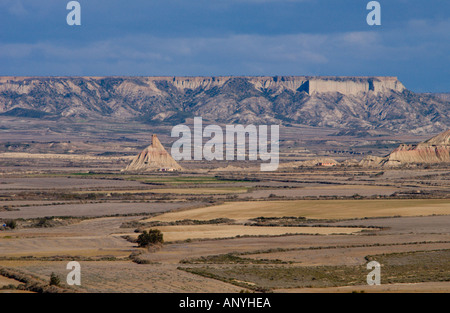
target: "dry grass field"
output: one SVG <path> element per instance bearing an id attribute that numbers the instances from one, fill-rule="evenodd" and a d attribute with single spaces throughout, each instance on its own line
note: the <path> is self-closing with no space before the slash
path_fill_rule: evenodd
<path id="1" fill-rule="evenodd" d="M 107 193 L 128 194 L 140 194 L 144 193 L 155 194 L 161 194 L 184 195 L 211 195 L 234 194 L 245 193 L 249 190 L 247 188 L 233 187 L 226 187 L 222 188 L 170 188 L 150 189 L 128 190 L 110 190 L 88 191 L 82 191 L 76 192 L 80 194 L 98 193 L 102 193 L 109 192 Z"/>
<path id="2" fill-rule="evenodd" d="M 190 239 L 209 239 L 228 238 L 240 236 L 277 236 L 289 234 L 309 234 L 313 235 L 350 234 L 358 232 L 363 228 L 332 227 L 261 227 L 237 225 L 191 225 L 189 226 L 162 226 L 157 228 L 163 232 L 165 240 L 169 242 L 174 241 L 182 241 Z"/>
<path id="3" fill-rule="evenodd" d="M 36 175 L 39 177 L 16 177 L 0 178 L 0 190 L 5 191 L 37 190 L 67 190 L 69 186 L 70 191 L 76 191 L 79 189 L 88 189 L 105 188 L 106 190 L 119 187 L 124 188 L 141 187 L 142 185 L 138 182 L 121 180 L 105 179 L 91 179 L 79 178 L 75 176 L 67 176 L 63 177 L 59 176 L 53 177 L 47 177 L 47 175 Z"/>
<path id="4" fill-rule="evenodd" d="M 142 214 L 159 213 L 177 209 L 192 207 L 198 205 L 198 202 L 165 202 L 161 203 L 151 202 L 139 202 L 133 203 L 117 201 L 113 201 L 97 203 L 81 202 L 73 203 L 50 205 L 45 204 L 37 206 L 33 205 L 15 208 L 18 210 L 6 211 L 0 212 L 0 218 L 8 219 L 21 218 L 31 218 L 50 217 L 54 216 L 61 217 L 96 217 L 109 216 L 119 214 L 125 215 L 130 214 Z"/>
<path id="5" fill-rule="evenodd" d="M 400 200 L 397 199 L 393 200 L 308 200 L 286 201 L 262 201 L 232 202 L 210 207 L 194 209 L 187 211 L 171 212 L 146 220 L 147 221 L 174 221 L 186 219 L 199 220 L 207 220 L 225 217 L 238 220 L 246 220 L 258 217 L 282 217 L 287 216 L 304 217 L 312 219 L 348 219 L 372 217 L 407 216 L 417 216 L 450 214 L 450 200 Z"/>
<path id="6" fill-rule="evenodd" d="M 302 188 L 274 189 L 251 190 L 247 193 L 240 194 L 239 198 L 245 198 L 260 199 L 265 198 L 269 195 L 274 195 L 278 197 L 293 197 L 328 196 L 337 196 L 335 197 L 345 196 L 350 197 L 356 194 L 363 196 L 373 196 L 382 195 L 387 196 L 397 192 L 408 190 L 407 188 L 396 187 L 392 186 L 381 186 L 359 185 L 334 185 L 330 186 L 302 186 Z"/>
<path id="7" fill-rule="evenodd" d="M 383 284 L 377 286 L 361 285 L 337 287 L 319 288 L 301 288 L 279 289 L 274 290 L 275 293 L 354 293 L 352 292 L 361 293 L 448 293 L 450 286 L 450 282 L 426 282 L 424 283 L 409 283 Z"/>
<path id="8" fill-rule="evenodd" d="M 206 278 L 177 270 L 177 265 L 151 264 L 142 265 L 127 261 L 86 261 L 80 262 L 82 274 L 81 281 L 81 286 L 74 286 L 71 292 L 110 293 L 158 293 L 191 292 L 195 293 L 204 292 L 225 292 L 236 293 L 243 289 L 243 288 L 219 281 Z M 16 268 L 22 272 L 32 274 L 37 276 L 44 281 L 48 280 L 52 272 L 56 273 L 63 281 L 67 273 L 66 267 L 67 261 L 17 261 L 15 262 L 0 262 L 0 267 Z"/>
<path id="9" fill-rule="evenodd" d="M 281 259 L 285 261 L 303 266 L 340 266 L 359 265 L 364 264 L 366 256 L 372 254 L 381 254 L 386 252 L 386 246 L 376 246 L 374 245 L 365 247 L 354 245 L 353 247 L 334 249 L 320 249 L 312 253 L 311 250 L 303 250 L 295 249 L 284 252 L 249 254 L 245 256 L 248 258 L 253 258 L 257 260 L 266 259 Z M 410 245 L 406 244 L 400 245 L 393 245 L 389 247 L 389 253 L 410 252 L 412 246 L 416 249 L 422 251 L 429 251 L 443 249 L 450 249 L 450 242 L 446 243 L 436 243 L 418 244 Z"/>

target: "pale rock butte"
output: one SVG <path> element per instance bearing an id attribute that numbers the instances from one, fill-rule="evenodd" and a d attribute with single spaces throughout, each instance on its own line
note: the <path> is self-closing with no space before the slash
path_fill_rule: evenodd
<path id="1" fill-rule="evenodd" d="M 125 171 L 130 172 L 162 171 L 181 171 L 182 168 L 165 149 L 160 142 L 155 133 L 152 137 L 152 144 L 145 149 L 131 161 L 131 163 L 126 167 Z"/>

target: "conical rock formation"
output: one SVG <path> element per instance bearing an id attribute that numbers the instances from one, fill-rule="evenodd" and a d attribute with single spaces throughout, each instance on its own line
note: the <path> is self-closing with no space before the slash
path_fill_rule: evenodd
<path id="1" fill-rule="evenodd" d="M 138 172 L 153 171 L 181 171 L 182 168 L 172 157 L 165 149 L 160 142 L 155 133 L 152 137 L 152 144 L 145 149 L 138 155 L 132 160 L 125 170 L 126 171 Z"/>

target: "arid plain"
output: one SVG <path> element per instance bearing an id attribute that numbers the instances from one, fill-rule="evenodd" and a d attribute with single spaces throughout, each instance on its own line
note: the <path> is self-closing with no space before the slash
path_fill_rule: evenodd
<path id="1" fill-rule="evenodd" d="M 43 142 L 36 134 L 36 142 L 27 141 L 28 134 L 17 131 L 21 123 L 16 123 L 16 130 L 8 134 L 3 130 L 2 150 L 0 154 L 0 220 L 15 227 L 3 227 L 0 233 L 0 288 L 5 292 L 329 292 L 448 292 L 450 287 L 450 169 L 447 165 L 409 166 L 390 168 L 370 167 L 343 163 L 331 167 L 315 165 L 281 166 L 276 172 L 260 172 L 254 164 L 247 162 L 224 164 L 220 162 L 181 162 L 184 172 L 127 173 L 122 171 L 142 148 L 150 143 L 144 138 L 154 132 L 166 134 L 166 129 L 144 129 L 131 135 L 133 140 L 105 139 L 105 134 L 91 132 L 91 142 L 83 141 L 84 132 L 67 132 L 66 141 Z M 281 147 L 281 165 L 318 158 L 350 159 L 355 155 L 332 147 L 334 139 L 327 130 L 304 129 L 304 136 L 309 142 L 295 143 L 295 129 L 287 128 L 282 130 L 287 137 Z M 356 153 L 384 155 L 396 144 L 409 138 L 392 136 L 388 145 L 365 138 L 341 137 L 339 144 L 359 140 L 367 142 Z M 158 228 L 164 235 L 164 244 L 145 248 L 138 247 L 136 239 L 141 231 Z M 78 261 L 81 266 L 81 286 L 67 286 L 65 278 L 68 272 L 65 265 L 70 261 Z M 381 286 L 368 286 L 366 265 L 372 259 L 381 265 Z M 48 286 L 52 272 L 60 277 L 60 286 Z M 170 140 L 162 134 L 164 147 L 170 147 Z M 408 140 L 417 142 L 427 138 L 418 136 Z"/>

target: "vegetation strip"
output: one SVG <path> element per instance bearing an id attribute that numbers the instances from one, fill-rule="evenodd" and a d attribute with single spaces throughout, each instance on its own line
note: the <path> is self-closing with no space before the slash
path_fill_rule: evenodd
<path id="1" fill-rule="evenodd" d="M 206 263 L 211 264 L 233 264 L 237 263 L 242 264 L 287 264 L 293 262 L 285 262 L 278 259 L 273 260 L 261 259 L 262 263 L 258 263 L 259 259 L 241 258 L 238 256 L 286 252 L 295 251 L 320 250 L 327 249 L 341 249 L 356 248 L 379 247 L 393 246 L 412 245 L 435 244 L 450 243 L 450 241 L 425 241 L 421 242 L 394 243 L 382 244 L 373 244 L 351 245 L 327 246 L 318 246 L 295 248 L 282 248 L 241 252 L 233 252 L 225 254 L 216 255 L 204 257 L 184 259 L 179 262 L 183 264 L 202 264 Z"/>
<path id="2" fill-rule="evenodd" d="M 194 268 L 178 267 L 178 269 L 194 274 L 218 280 L 257 291 L 270 291 L 274 289 L 295 288 L 318 288 L 361 285 L 365 285 L 368 272 L 365 265 L 355 266 L 310 266 L 306 267 L 298 266 L 285 267 L 274 265 L 251 265 L 224 267 L 219 266 L 198 267 Z M 443 250 L 421 251 L 366 256 L 367 260 L 376 260 L 382 264 L 382 284 L 434 282 L 450 282 L 450 264 L 448 260 L 450 256 L 450 249 Z"/>
<path id="3" fill-rule="evenodd" d="M 38 277 L 34 275 L 26 274 L 18 270 L 8 268 L 0 267 L 0 275 L 23 283 L 19 285 L 14 289 L 29 291 L 39 293 L 54 293 L 75 292 L 75 290 L 65 287 L 58 285 L 52 284 L 51 280 L 47 283 Z"/>

